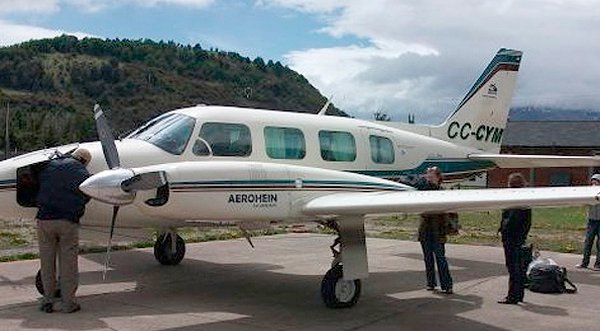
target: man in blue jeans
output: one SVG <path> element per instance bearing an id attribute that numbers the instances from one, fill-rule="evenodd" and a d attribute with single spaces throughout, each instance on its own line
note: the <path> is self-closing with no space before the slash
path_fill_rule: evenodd
<path id="1" fill-rule="evenodd" d="M 445 256 L 445 244 L 447 241 L 447 229 L 448 215 L 444 213 L 437 213 L 435 214 L 422 214 L 418 232 L 418 239 L 421 244 L 423 253 L 426 270 L 427 286 L 427 291 L 435 291 L 436 284 L 435 266 L 437 266 L 442 294 L 453 294 L 453 282 L 450 273 L 448 263 Z M 424 181 L 415 186 L 420 190 L 441 190 L 442 175 L 439 167 L 432 167 L 426 170 Z"/>
<path id="2" fill-rule="evenodd" d="M 596 240 L 596 260 L 593 269 L 600 272 L 600 205 L 594 205 L 589 207 L 588 214 L 588 221 L 583 252 L 583 259 L 581 264 L 577 265 L 578 268 L 587 268 L 589 264 L 594 240 Z M 595 186 L 600 185 L 600 174 L 594 174 L 591 179 L 591 185 Z"/>

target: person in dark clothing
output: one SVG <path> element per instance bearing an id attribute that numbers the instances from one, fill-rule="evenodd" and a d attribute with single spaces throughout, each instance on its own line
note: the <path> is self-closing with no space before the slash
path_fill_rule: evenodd
<path id="1" fill-rule="evenodd" d="M 79 149 L 69 156 L 63 156 L 53 159 L 40 171 L 38 176 L 39 190 L 36 199 L 38 210 L 36 217 L 40 256 L 41 272 L 44 294 L 40 309 L 45 312 L 50 313 L 54 310 L 56 287 L 56 260 L 58 255 L 59 265 L 61 298 L 63 312 L 71 313 L 79 310 L 80 306 L 75 302 L 74 297 L 78 283 L 78 237 L 79 219 L 84 215 L 85 205 L 89 200 L 79 189 L 79 185 L 91 175 L 85 168 L 91 158 L 90 152 L 84 149 Z"/>
<path id="2" fill-rule="evenodd" d="M 427 290 L 431 291 L 435 290 L 437 284 L 435 272 L 435 264 L 437 266 L 442 293 L 449 294 L 453 294 L 453 282 L 449 271 L 449 267 L 445 255 L 445 244 L 447 241 L 447 214 L 437 214 L 422 214 L 418 232 L 418 238 L 422 248 L 426 270 L 427 286 Z M 417 188 L 421 190 L 441 190 L 442 175 L 438 167 L 432 167 L 426 170 L 425 182 L 420 182 Z"/>
<path id="3" fill-rule="evenodd" d="M 532 214 L 530 208 L 516 208 L 503 210 L 500 230 L 505 256 L 505 261 L 507 269 L 509 273 L 509 288 L 507 297 L 497 302 L 503 304 L 516 304 L 523 302 L 527 267 L 525 264 L 523 253 L 523 247 L 527 239 L 531 224 Z M 514 173 L 509 176 L 508 185 L 511 188 L 521 188 L 528 185 L 521 173 Z"/>
<path id="4" fill-rule="evenodd" d="M 580 268 L 588 268 L 590 261 L 594 241 L 596 241 L 596 259 L 592 270 L 600 271 L 600 205 L 591 205 L 588 210 L 587 219 L 588 219 L 586 232 L 584 245 L 582 262 L 575 267 Z M 600 185 L 600 174 L 594 174 L 589 183 L 594 186 Z"/>

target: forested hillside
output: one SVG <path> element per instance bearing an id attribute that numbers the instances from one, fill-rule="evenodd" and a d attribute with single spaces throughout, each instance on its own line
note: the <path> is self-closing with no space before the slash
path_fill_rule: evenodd
<path id="1" fill-rule="evenodd" d="M 79 39 L 67 35 L 56 38 L 32 41 L 13 46 L 0 48 L 0 116 L 3 125 L 6 103 L 11 105 L 11 149 L 17 149 L 21 152 L 71 142 L 95 139 L 95 131 L 91 112 L 94 102 L 100 102 L 106 110 L 117 134 L 126 132 L 160 113 L 180 107 L 201 104 L 233 105 L 305 112 L 317 112 L 327 100 L 304 77 L 278 62 L 266 61 L 259 57 L 251 59 L 232 52 L 202 49 L 200 45 L 190 46 L 167 42 L 156 42 L 149 40 L 106 40 L 91 38 Z M 331 106 L 328 113 L 345 115 Z M 0 150 L 4 145 L 3 134 L 0 140 Z"/>

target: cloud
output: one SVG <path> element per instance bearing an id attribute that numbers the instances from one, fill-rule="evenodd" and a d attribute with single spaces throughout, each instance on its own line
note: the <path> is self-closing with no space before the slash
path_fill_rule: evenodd
<path id="1" fill-rule="evenodd" d="M 256 5 L 260 6 L 269 7 L 269 6 L 290 8 L 301 11 L 314 13 L 327 12 L 331 12 L 343 6 L 342 3 L 344 1 L 334 0 L 257 0 Z"/>
<path id="2" fill-rule="evenodd" d="M 201 9 L 209 6 L 215 2 L 215 0 L 0 0 L 0 14 L 27 13 L 49 13 L 56 12 L 66 6 L 72 6 L 84 12 L 98 12 L 109 8 L 113 8 L 126 5 L 133 5 L 143 7 L 172 6 L 179 6 L 197 9 Z"/>
<path id="3" fill-rule="evenodd" d="M 35 39 L 49 38 L 58 36 L 65 34 L 73 35 L 79 38 L 89 37 L 91 35 L 81 32 L 69 32 L 61 30 L 54 30 L 36 26 L 17 24 L 1 20 L 0 21 L 0 31 L 4 31 L 0 35 L 0 46 L 5 46 L 19 43 Z"/>
<path id="4" fill-rule="evenodd" d="M 108 3 L 117 4 L 115 3 L 123 4 L 127 3 L 145 7 L 152 7 L 164 5 L 164 6 L 168 6 L 172 5 L 199 9 L 207 7 L 214 3 L 215 0 L 124 0 L 120 1 L 108 0 L 104 0 L 104 2 Z"/>
<path id="5" fill-rule="evenodd" d="M 0 0 L 0 14 L 13 13 L 38 12 L 56 12 L 59 8 L 59 0 Z"/>
<path id="6" fill-rule="evenodd" d="M 600 51 L 600 43 L 595 42 L 600 32 L 600 0 L 522 0 L 458 0 L 450 2 L 431 0 L 414 1 L 392 0 L 352 0 L 340 1 L 260 0 L 261 5 L 282 7 L 319 17 L 323 23 L 320 32 L 335 38 L 350 36 L 361 41 L 344 46 L 296 50 L 288 53 L 285 58 L 289 65 L 303 74 L 326 95 L 335 93 L 334 104 L 358 116 L 367 117 L 375 110 L 384 110 L 401 121 L 408 113 L 417 113 L 417 120 L 423 122 L 438 122 L 453 109 L 499 48 L 508 47 L 524 50 L 524 56 L 514 105 L 551 105 L 581 107 L 600 109 L 600 62 L 596 59 Z"/>

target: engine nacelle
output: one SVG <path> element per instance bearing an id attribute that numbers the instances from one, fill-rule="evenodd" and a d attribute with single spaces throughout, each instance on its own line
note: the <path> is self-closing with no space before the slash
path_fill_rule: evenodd
<path id="1" fill-rule="evenodd" d="M 106 170 L 92 176 L 82 183 L 79 188 L 83 192 L 90 197 L 108 204 L 120 206 L 123 205 L 131 204 L 135 198 L 135 192 L 128 192 L 122 189 L 123 182 L 135 176 L 134 170 L 117 168 L 118 169 Z"/>

